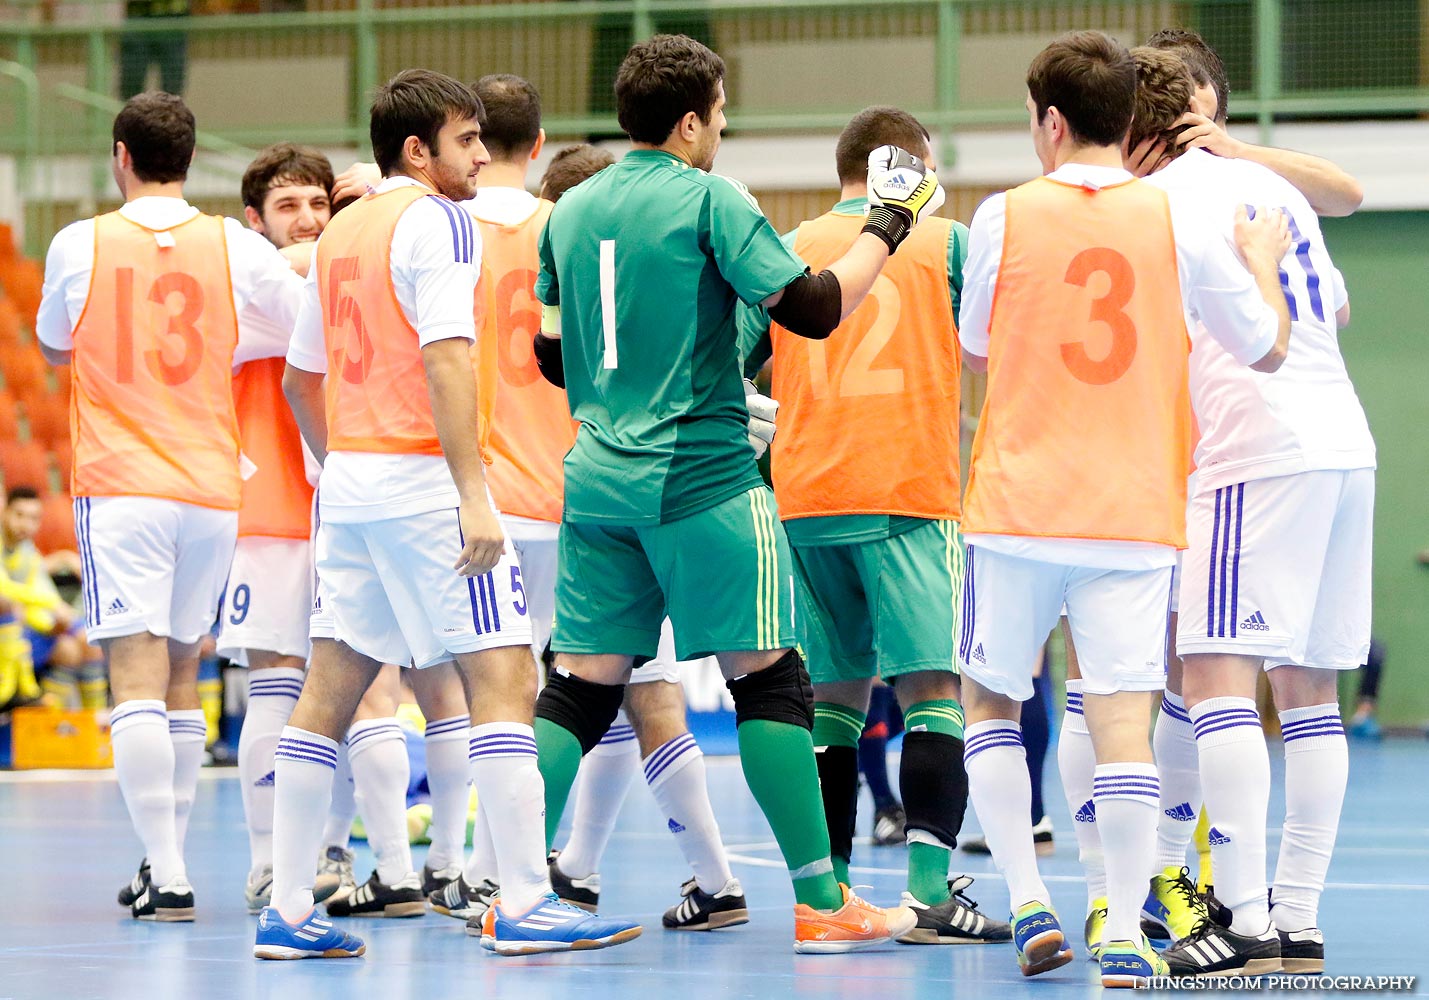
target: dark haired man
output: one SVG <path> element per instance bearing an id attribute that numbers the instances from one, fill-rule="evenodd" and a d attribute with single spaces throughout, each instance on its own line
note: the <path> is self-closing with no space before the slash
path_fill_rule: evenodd
<path id="1" fill-rule="evenodd" d="M 1269 210 L 1235 224 L 1245 266 L 1192 206 L 1136 181 L 1122 166 L 1122 146 L 1133 117 L 1137 70 L 1128 50 L 1101 32 L 1074 32 L 1054 41 L 1033 60 L 1028 73 L 1030 131 L 1046 176 L 984 202 L 972 222 L 960 330 L 966 364 L 989 374 L 988 393 L 974 445 L 963 522 L 968 551 L 958 654 L 967 716 L 966 759 L 971 795 L 996 860 L 1008 881 L 1018 959 L 1025 976 L 1053 970 L 1073 957 L 1037 870 L 1028 814 L 1030 792 L 1018 722 L 1039 650 L 1065 606 L 1078 651 L 1086 725 L 1095 740 L 1094 790 L 1087 805 L 1099 815 L 1107 877 L 1106 941 L 1100 956 L 1103 986 L 1134 986 L 1166 970 L 1138 926 L 1154 863 L 1158 784 L 1147 734 L 1153 700 L 1164 682 L 1166 618 L 1176 550 L 1184 545 L 1189 433 L 1186 316 L 1200 318 L 1236 362 L 1273 372 L 1286 356 L 1290 324 L 1275 268 L 1288 243 L 1283 219 Z"/>
<path id="2" fill-rule="evenodd" d="M 251 338 L 239 317 L 254 314 L 279 331 L 292 328 L 302 283 L 270 243 L 235 221 L 202 215 L 183 199 L 183 185 L 194 150 L 194 117 L 178 96 L 147 92 L 129 100 L 113 122 L 113 174 L 126 203 L 118 211 L 67 226 L 51 243 L 36 333 L 48 360 L 71 366 L 76 402 L 73 483 L 88 636 L 105 650 L 115 704 L 111 724 L 116 772 L 147 862 L 119 898 L 136 919 L 192 921 L 193 899 L 181 853 L 203 753 L 206 727 L 197 694 L 198 643 L 214 621 L 233 551 L 241 489 L 238 430 L 232 395 L 233 365 L 282 353 L 284 339 Z"/>
<path id="3" fill-rule="evenodd" d="M 471 775 L 490 812 L 503 896 L 488 912 L 481 944 L 503 955 L 608 946 L 638 937 L 638 925 L 593 917 L 552 895 L 544 860 L 541 781 L 530 720 L 536 678 L 518 564 L 492 505 L 483 475 L 477 388 L 471 358 L 481 239 L 457 201 L 469 199 L 488 156 L 480 138 L 481 102 L 470 87 L 436 72 L 407 69 L 377 90 L 371 109 L 372 150 L 385 178 L 373 192 L 339 214 L 320 238 L 289 351 L 283 385 L 307 444 L 324 466 L 317 543 L 318 595 L 313 607 L 330 623 L 330 638 L 314 628 L 309 677 L 275 753 L 274 881 L 271 906 L 261 914 L 254 952 L 257 958 L 356 957 L 366 946 L 313 912 L 312 859 L 318 852 L 340 740 L 383 662 L 434 668 L 455 660 L 469 699 Z"/>
<path id="4" fill-rule="evenodd" d="M 795 889 L 795 950 L 816 953 L 842 952 L 902 936 L 917 920 L 906 907 L 883 911 L 853 896 L 834 876 L 810 736 L 812 710 L 808 675 L 794 646 L 794 587 L 788 546 L 748 444 L 749 420 L 736 350 L 735 303 L 767 304 L 774 320 L 803 336 L 824 338 L 863 300 L 891 253 L 942 200 L 935 178 L 914 156 L 886 146 L 869 158 L 875 206 L 847 254 L 816 275 L 786 249 L 743 186 L 710 173 L 724 125 L 724 63 L 713 51 L 685 36 L 659 35 L 630 49 L 616 79 L 619 120 L 636 147 L 624 159 L 565 194 L 542 234 L 537 297 L 550 308 L 536 343 L 536 359 L 547 379 L 565 386 L 580 431 L 567 460 L 556 601 L 555 668 L 538 701 L 537 726 L 550 803 L 561 806 L 583 755 L 600 741 L 620 707 L 635 657 L 653 657 L 668 613 L 680 658 L 716 655 L 734 699 L 745 776 L 780 845 Z"/>
<path id="5" fill-rule="evenodd" d="M 858 794 L 858 748 L 876 675 L 894 688 L 906 721 L 899 783 L 907 816 L 908 880 L 902 902 L 918 914 L 918 926 L 899 939 L 905 943 L 954 944 L 1011 940 L 1009 925 L 986 918 L 964 893 L 972 879 L 947 880 L 951 856 L 967 805 L 967 781 L 962 762 L 963 722 L 953 645 L 956 597 L 961 588 L 959 449 L 961 364 L 956 326 L 968 232 L 962 224 L 936 218 L 922 225 L 884 269 L 867 300 L 824 342 L 795 336 L 758 309 L 747 313 L 760 321 L 741 330 L 746 355 L 773 356 L 772 393 L 781 402 L 781 432 L 772 444 L 774 491 L 791 549 L 805 615 L 803 646 L 815 689 L 813 741 L 837 876 L 847 883 Z M 911 114 L 893 107 L 871 107 L 855 115 L 839 137 L 835 157 L 842 198 L 827 215 L 800 224 L 783 242 L 811 267 L 837 260 L 855 239 L 869 209 L 866 166 L 870 152 L 886 144 L 905 148 L 932 164 L 928 132 Z M 916 455 L 892 456 L 879 443 L 902 433 L 922 440 Z"/>
<path id="6" fill-rule="evenodd" d="M 554 155 L 542 177 L 540 195 L 544 199 L 555 203 L 570 189 L 616 161 L 614 157 L 607 149 L 587 143 L 580 143 L 563 148 Z"/>

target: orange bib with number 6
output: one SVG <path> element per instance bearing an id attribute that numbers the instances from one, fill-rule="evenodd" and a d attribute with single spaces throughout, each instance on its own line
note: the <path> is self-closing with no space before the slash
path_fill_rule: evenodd
<path id="1" fill-rule="evenodd" d="M 772 395 L 780 402 L 779 429 L 772 446 L 772 469 L 781 518 L 854 514 L 883 514 L 957 520 L 960 512 L 959 458 L 960 355 L 948 278 L 949 220 L 932 218 L 917 227 L 877 278 L 869 295 L 826 341 L 800 337 L 775 324 L 770 331 L 773 348 Z M 830 213 L 799 226 L 794 250 L 816 272 L 839 259 L 857 239 L 866 218 L 861 214 Z"/>
<path id="2" fill-rule="evenodd" d="M 1184 321 L 1173 230 L 1166 193 L 1135 180 L 1093 190 L 1041 178 L 1007 192 L 1004 245 L 991 314 L 987 394 L 974 444 L 963 528 L 968 533 L 1144 542 L 1185 548 L 1186 486 L 1193 440 L 1188 381 L 1189 339 Z"/>
<path id="3" fill-rule="evenodd" d="M 165 231 L 150 230 L 114 212 L 95 219 L 95 256 L 88 301 L 73 334 L 71 425 L 73 452 L 72 490 L 75 496 L 149 496 L 224 510 L 240 508 L 239 439 L 232 392 L 232 365 L 238 334 L 223 219 L 203 214 Z"/>

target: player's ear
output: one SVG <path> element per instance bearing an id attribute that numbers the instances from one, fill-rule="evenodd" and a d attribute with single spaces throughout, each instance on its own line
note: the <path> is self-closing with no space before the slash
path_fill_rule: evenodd
<path id="1" fill-rule="evenodd" d="M 544 128 L 538 129 L 538 136 L 536 142 L 531 151 L 530 158 L 533 161 L 537 159 L 543 149 L 546 138 L 546 134 Z"/>
<path id="2" fill-rule="evenodd" d="M 248 224 L 249 228 L 261 234 L 267 234 L 260 214 L 250 206 L 244 206 L 244 212 L 245 218 Z"/>
<path id="3" fill-rule="evenodd" d="M 687 112 L 677 124 L 676 129 L 679 136 L 687 141 L 693 141 L 696 135 L 697 125 L 701 123 L 700 116 L 694 112 Z"/>
<path id="4" fill-rule="evenodd" d="M 402 146 L 402 157 L 415 167 L 425 167 L 429 156 L 428 146 L 417 136 L 408 135 L 405 139 Z"/>

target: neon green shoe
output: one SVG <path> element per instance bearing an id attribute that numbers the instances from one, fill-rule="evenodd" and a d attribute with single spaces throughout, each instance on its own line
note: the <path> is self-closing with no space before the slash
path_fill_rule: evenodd
<path id="1" fill-rule="evenodd" d="M 1073 956 L 1057 917 L 1050 906 L 1034 900 L 1025 905 L 1012 916 L 1013 939 L 1016 947 L 1018 963 L 1024 976 L 1030 977 L 1055 969 L 1070 962 Z"/>
<path id="2" fill-rule="evenodd" d="M 1104 895 L 1093 901 L 1084 925 L 1084 934 L 1089 958 L 1094 961 L 1100 961 L 1102 949 L 1102 942 L 1105 924 L 1107 917 L 1107 899 Z"/>
<path id="3" fill-rule="evenodd" d="M 1170 866 L 1152 877 L 1148 894 L 1142 909 L 1142 919 L 1165 930 L 1173 942 L 1190 935 L 1201 922 L 1208 919 L 1207 903 L 1198 895 L 1195 883 L 1190 878 L 1189 868 L 1182 866 Z"/>
<path id="4" fill-rule="evenodd" d="M 1168 966 L 1143 935 L 1140 942 L 1120 941 L 1109 942 L 1103 947 L 1100 962 L 1102 987 L 1107 988 L 1147 988 L 1152 977 L 1165 977 L 1169 975 Z"/>

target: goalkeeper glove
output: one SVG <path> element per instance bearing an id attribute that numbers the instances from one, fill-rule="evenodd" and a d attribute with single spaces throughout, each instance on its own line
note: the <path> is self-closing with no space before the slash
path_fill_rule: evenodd
<path id="1" fill-rule="evenodd" d="M 748 411 L 748 441 L 757 459 L 763 456 L 772 442 L 776 431 L 775 420 L 779 404 L 776 400 L 759 393 L 754 383 L 746 378 L 744 382 L 745 392 L 745 399 Z"/>
<path id="2" fill-rule="evenodd" d="M 891 255 L 922 219 L 935 213 L 944 203 L 945 195 L 933 171 L 927 169 L 920 159 L 896 146 L 884 145 L 873 150 L 868 156 L 868 195 L 871 207 L 863 231 L 877 236 L 887 244 Z"/>

